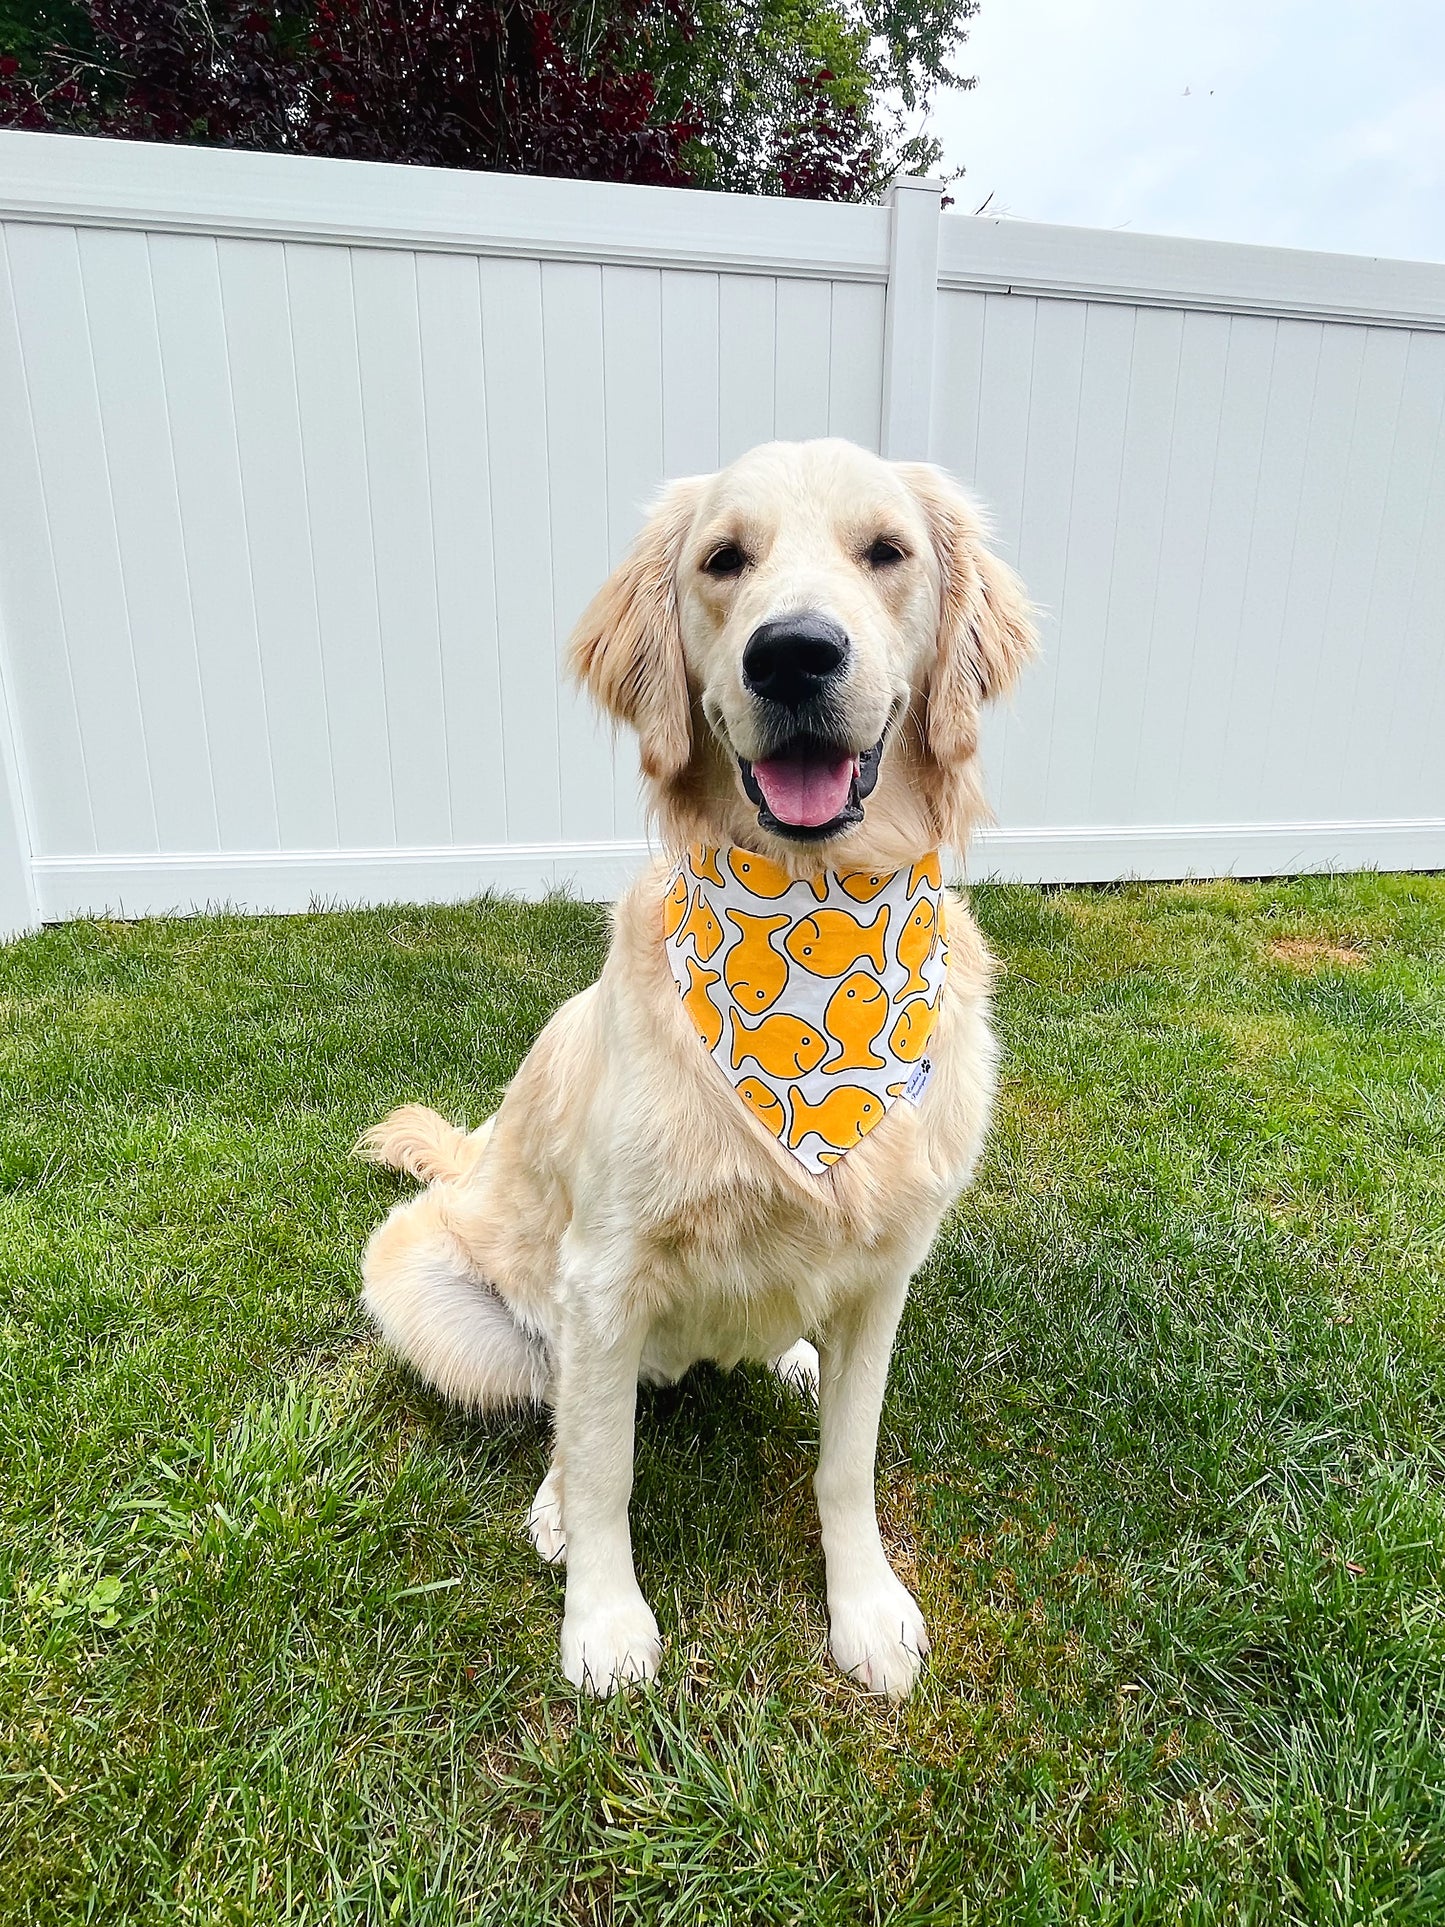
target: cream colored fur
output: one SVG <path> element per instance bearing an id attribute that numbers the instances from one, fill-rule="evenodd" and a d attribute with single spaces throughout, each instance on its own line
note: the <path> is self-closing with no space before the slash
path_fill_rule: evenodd
<path id="1" fill-rule="evenodd" d="M 902 1103 L 825 1175 L 808 1174 L 748 1112 L 699 1046 L 678 1000 L 660 940 L 666 854 L 617 903 L 611 948 L 599 981 L 562 1007 L 534 1043 L 493 1119 L 469 1137 L 417 1104 L 392 1112 L 358 1147 L 427 1183 L 374 1234 L 364 1259 L 365 1303 L 390 1343 L 447 1397 L 474 1408 L 544 1400 L 555 1412 L 556 1455 L 529 1522 L 539 1553 L 568 1563 L 561 1660 L 568 1679 L 601 1693 L 654 1674 L 660 1659 L 659 1629 L 634 1577 L 628 1519 L 638 1378 L 676 1378 L 698 1359 L 766 1361 L 819 1396 L 820 1454 L 816 1478 L 834 1659 L 869 1689 L 897 1697 L 909 1691 L 929 1642 L 917 1605 L 890 1568 L 875 1525 L 873 1460 L 889 1358 L 909 1279 L 974 1165 L 988 1124 L 997 1056 L 988 1018 L 992 963 L 962 900 L 948 902 L 949 978 L 930 1050 L 934 1075 L 920 1107 Z M 897 867 L 946 842 L 960 849 L 982 807 L 974 763 L 980 703 L 1007 688 L 1034 647 L 1028 606 L 1014 575 L 986 550 L 977 514 L 947 477 L 924 465 L 886 463 L 845 442 L 760 447 L 718 475 L 672 484 L 628 558 L 593 600 L 574 637 L 575 668 L 600 704 L 638 731 L 649 793 L 666 852 L 696 839 L 757 849 L 792 871 Z M 803 609 L 826 611 L 852 640 L 845 704 L 860 748 L 890 729 L 879 782 L 862 824 L 820 848 L 764 835 L 740 785 L 736 761 L 761 749 L 739 665 L 747 638 L 762 620 Z M 701 567 L 722 542 L 739 542 L 751 560 L 740 577 L 720 582 Z M 880 533 L 904 550 L 904 560 L 878 570 L 866 553 Z"/>

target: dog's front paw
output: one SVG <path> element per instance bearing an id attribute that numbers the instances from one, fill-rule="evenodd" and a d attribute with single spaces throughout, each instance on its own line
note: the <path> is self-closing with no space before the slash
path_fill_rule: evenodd
<path id="1" fill-rule="evenodd" d="M 831 1654 L 841 1670 L 871 1692 L 899 1701 L 910 1693 L 930 1644 L 921 1611 L 909 1592 L 890 1571 L 873 1589 L 830 1600 Z"/>
<path id="2" fill-rule="evenodd" d="M 639 1590 L 583 1608 L 567 1604 L 561 1636 L 562 1672 L 573 1685 L 600 1697 L 608 1695 L 625 1685 L 646 1682 L 656 1676 L 661 1656 L 661 1639 L 655 1617 Z"/>

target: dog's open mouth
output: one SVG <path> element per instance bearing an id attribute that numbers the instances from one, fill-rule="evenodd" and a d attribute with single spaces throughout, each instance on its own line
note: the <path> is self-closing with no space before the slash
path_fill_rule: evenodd
<path id="1" fill-rule="evenodd" d="M 759 826 L 772 833 L 799 840 L 820 840 L 837 834 L 863 821 L 863 802 L 875 786 L 885 738 L 859 752 L 805 734 L 794 738 L 768 758 L 754 762 L 738 758 L 742 781 L 747 798 L 758 807 Z"/>

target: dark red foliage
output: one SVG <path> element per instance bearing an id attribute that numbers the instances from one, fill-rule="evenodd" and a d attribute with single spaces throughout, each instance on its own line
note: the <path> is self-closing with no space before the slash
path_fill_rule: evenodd
<path id="1" fill-rule="evenodd" d="M 100 56 L 51 56 L 57 80 L 44 86 L 0 69 L 0 124 L 144 139 L 681 186 L 692 178 L 685 153 L 701 124 L 689 107 L 668 119 L 658 115 L 653 76 L 618 56 L 628 34 L 655 0 L 609 6 L 610 26 L 590 47 L 585 67 L 568 49 L 572 0 L 549 8 L 522 0 L 316 0 L 306 12 L 285 14 L 263 0 L 86 0 Z M 663 12 L 672 25 L 688 24 L 682 0 L 665 0 Z"/>
<path id="2" fill-rule="evenodd" d="M 877 168 L 875 132 L 861 112 L 842 110 L 829 95 L 824 84 L 833 77 L 826 68 L 798 86 L 804 98 L 798 122 L 784 138 L 776 158 L 782 191 L 787 197 L 817 199 L 857 199 L 865 197 Z"/>

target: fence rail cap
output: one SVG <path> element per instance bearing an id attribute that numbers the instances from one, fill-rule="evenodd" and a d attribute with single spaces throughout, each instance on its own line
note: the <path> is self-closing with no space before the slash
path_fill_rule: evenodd
<path id="1" fill-rule="evenodd" d="M 208 234 L 230 237 L 462 252 L 882 282 L 888 273 L 889 209 L 704 191 L 28 132 L 0 131 L 0 219 Z"/>
<path id="2" fill-rule="evenodd" d="M 1036 223 L 1006 217 L 945 213 L 942 217 L 939 280 L 943 288 L 1210 310 L 1218 312 L 1445 330 L 1445 264 Z"/>

